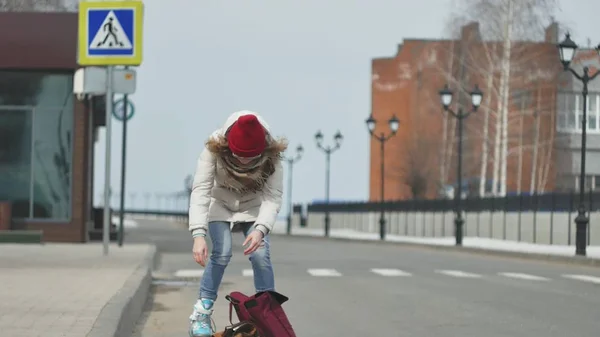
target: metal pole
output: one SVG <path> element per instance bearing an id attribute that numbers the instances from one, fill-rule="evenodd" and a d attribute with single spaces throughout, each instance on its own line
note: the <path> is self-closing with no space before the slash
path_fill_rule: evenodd
<path id="1" fill-rule="evenodd" d="M 328 237 L 330 232 L 330 225 L 329 206 L 329 202 L 330 180 L 330 162 L 331 148 L 328 148 L 325 150 L 326 154 L 326 202 L 325 225 L 325 236 Z"/>
<path id="2" fill-rule="evenodd" d="M 288 213 L 287 234 L 289 235 L 291 234 L 292 220 L 292 209 L 293 205 L 292 200 L 292 182 L 293 166 L 294 162 L 293 159 L 288 159 L 289 168 L 288 172 L 288 204 L 289 202 Z"/>
<path id="3" fill-rule="evenodd" d="M 462 245 L 463 233 L 463 229 L 464 221 L 462 217 L 461 201 L 462 197 L 462 152 L 463 130 L 463 120 L 464 115 L 462 111 L 458 111 L 457 117 L 458 121 L 458 138 L 459 136 L 458 145 L 458 153 L 457 176 L 457 189 L 455 193 L 456 203 L 455 231 L 456 241 L 456 245 L 458 246 Z"/>
<path id="4" fill-rule="evenodd" d="M 112 122 L 111 124 L 113 109 L 113 82 L 114 66 L 107 66 L 106 108 L 106 129 L 105 138 L 106 136 L 105 144 L 105 168 L 104 191 L 103 227 L 103 251 L 104 255 L 108 255 L 109 245 L 110 223 L 111 225 L 110 212 L 110 192 L 111 180 L 110 182 L 111 174 L 111 142 Z"/>
<path id="5" fill-rule="evenodd" d="M 29 180 L 30 178 L 29 187 L 29 210 L 28 214 L 30 219 L 33 219 L 35 214 L 34 212 L 35 208 L 35 172 L 36 163 L 35 160 L 35 138 L 37 130 L 35 126 L 36 124 L 35 118 L 36 110 L 35 108 L 30 110 L 31 118 L 31 135 L 30 142 L 31 140 L 30 155 L 30 169 Z"/>
<path id="6" fill-rule="evenodd" d="M 125 206 L 124 208 L 125 197 L 126 175 L 126 165 L 127 133 L 127 122 L 128 96 L 126 93 L 123 98 L 124 105 L 123 106 L 123 119 L 122 136 L 121 173 L 121 184 L 120 188 L 121 192 L 120 201 L 119 227 L 118 232 L 118 245 L 120 248 L 123 244 L 124 228 L 124 214 Z"/>
<path id="7" fill-rule="evenodd" d="M 583 99 L 583 118 L 581 122 L 582 131 L 581 140 L 581 157 L 580 168 L 579 191 L 579 197 L 578 214 L 575 220 L 576 226 L 576 255 L 585 256 L 587 243 L 586 237 L 587 228 L 589 221 L 586 215 L 585 206 L 585 183 L 586 147 L 587 125 L 587 103 L 589 74 L 589 68 L 584 66 L 584 74 L 582 79 L 583 87 L 582 93 Z"/>
<path id="8" fill-rule="evenodd" d="M 380 200 L 380 211 L 381 211 L 379 223 L 380 227 L 380 239 L 385 241 L 386 231 L 386 225 L 384 209 L 384 153 L 384 149 L 385 137 L 382 131 L 379 141 L 380 141 L 381 157 L 380 168 L 381 172 L 380 191 L 381 195 Z"/>

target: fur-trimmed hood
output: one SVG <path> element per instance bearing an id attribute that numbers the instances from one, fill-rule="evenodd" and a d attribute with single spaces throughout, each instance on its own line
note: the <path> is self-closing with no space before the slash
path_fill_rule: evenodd
<path id="1" fill-rule="evenodd" d="M 206 233 L 208 229 L 208 223 L 212 221 L 225 221 L 230 222 L 232 227 L 235 222 L 254 222 L 258 229 L 265 227 L 265 234 L 272 230 L 281 207 L 283 190 L 283 177 L 282 154 L 287 147 L 287 142 L 284 138 L 274 139 L 266 122 L 256 113 L 244 110 L 234 113 L 228 117 L 223 127 L 213 132 L 209 138 L 198 159 L 190 198 L 189 229 L 194 235 L 201 235 Z M 225 136 L 227 131 L 239 117 L 248 114 L 254 114 L 267 132 L 267 148 L 258 162 L 243 168 L 230 165 L 231 161 L 227 158 L 230 154 Z"/>
<path id="2" fill-rule="evenodd" d="M 254 112 L 244 110 L 232 114 L 226 121 L 222 128 L 214 132 L 208 140 L 206 145 L 208 150 L 216 156 L 217 165 L 218 169 L 223 170 L 226 174 L 222 183 L 223 187 L 240 193 L 255 192 L 262 189 L 266 181 L 274 172 L 276 164 L 282 159 L 282 156 L 287 147 L 287 142 L 284 138 L 276 139 L 272 136 L 268 125 L 261 116 Z M 247 166 L 243 166 L 233 157 L 229 148 L 226 136 L 229 129 L 240 117 L 249 114 L 256 116 L 259 122 L 264 128 L 266 132 L 267 144 L 261 158 Z"/>

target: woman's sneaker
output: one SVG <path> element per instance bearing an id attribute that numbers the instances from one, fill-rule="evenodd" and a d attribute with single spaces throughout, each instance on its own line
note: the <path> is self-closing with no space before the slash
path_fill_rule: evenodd
<path id="1" fill-rule="evenodd" d="M 190 337 L 211 337 L 215 331 L 213 330 L 212 325 L 211 316 L 213 311 L 213 307 L 214 301 L 209 299 L 200 299 L 194 306 L 194 310 L 190 318 L 190 327 L 189 331 Z"/>

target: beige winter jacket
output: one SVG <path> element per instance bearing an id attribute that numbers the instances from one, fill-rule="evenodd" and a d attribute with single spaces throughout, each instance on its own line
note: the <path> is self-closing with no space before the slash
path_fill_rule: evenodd
<path id="1" fill-rule="evenodd" d="M 274 172 L 268 179 L 262 191 L 243 195 L 223 187 L 224 177 L 224 171 L 218 164 L 214 155 L 205 146 L 198 159 L 191 193 L 189 211 L 189 229 L 194 237 L 198 235 L 206 234 L 209 222 L 216 221 L 223 221 L 230 222 L 231 229 L 238 222 L 254 222 L 254 226 L 266 235 L 272 230 L 278 214 L 281 208 L 283 179 L 282 165 L 280 161 L 276 163 Z M 269 126 L 258 114 L 250 111 L 240 111 L 231 115 L 226 121 L 222 128 L 215 131 L 211 137 L 224 134 L 240 116 L 248 114 L 256 115 L 259 121 L 268 132 L 270 132 Z"/>

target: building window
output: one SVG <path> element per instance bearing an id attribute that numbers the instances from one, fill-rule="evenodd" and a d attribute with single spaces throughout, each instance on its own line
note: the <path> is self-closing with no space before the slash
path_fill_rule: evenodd
<path id="1" fill-rule="evenodd" d="M 558 103 L 559 109 L 557 119 L 557 130 L 565 132 L 581 132 L 582 128 L 583 114 L 583 96 L 579 93 L 561 93 L 558 98 L 559 102 Z M 600 133 L 600 94 L 594 93 L 590 93 L 587 98 L 587 108 L 588 112 L 587 127 L 587 133 Z"/>
<path id="2" fill-rule="evenodd" d="M 73 111 L 72 74 L 54 74 L 39 72 L 11 71 L 0 71 L 0 200 L 6 200 L 13 203 L 13 216 L 17 218 L 30 218 L 62 221 L 69 220 L 71 216 L 71 203 Z"/>

